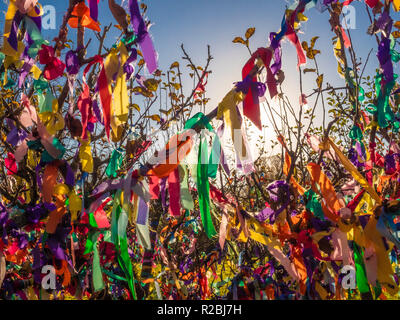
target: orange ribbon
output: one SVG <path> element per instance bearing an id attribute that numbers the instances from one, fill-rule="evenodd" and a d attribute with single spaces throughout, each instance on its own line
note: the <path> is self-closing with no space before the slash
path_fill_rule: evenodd
<path id="1" fill-rule="evenodd" d="M 65 201 L 64 196 L 60 195 L 56 195 L 56 209 L 50 213 L 50 215 L 46 225 L 46 232 L 50 234 L 54 234 L 56 231 L 58 225 L 61 221 L 63 216 L 66 212 Z"/>
<path id="2" fill-rule="evenodd" d="M 165 163 L 157 165 L 153 169 L 149 171 L 148 175 L 154 175 L 160 178 L 165 178 L 169 176 L 178 166 L 181 160 L 188 155 L 191 150 L 193 145 L 192 138 L 185 133 L 181 133 L 172 137 L 166 146 L 165 151 L 166 157 Z M 186 137 L 186 140 L 183 138 Z"/>
<path id="3" fill-rule="evenodd" d="M 311 177 L 312 188 L 315 193 L 320 193 L 323 199 L 325 200 L 326 204 L 322 203 L 322 208 L 326 217 L 335 222 L 339 221 L 339 215 L 337 214 L 342 207 L 339 202 L 337 198 L 336 192 L 330 180 L 322 171 L 319 165 L 314 163 L 310 163 L 307 167 Z M 317 188 L 317 184 L 321 191 L 319 192 Z"/>
<path id="4" fill-rule="evenodd" d="M 90 17 L 90 9 L 86 6 L 84 2 L 81 2 L 75 6 L 72 12 L 72 16 L 69 20 L 68 23 L 71 28 L 78 28 L 79 22 L 82 27 L 84 27 L 99 32 L 101 31 L 99 24 Z"/>

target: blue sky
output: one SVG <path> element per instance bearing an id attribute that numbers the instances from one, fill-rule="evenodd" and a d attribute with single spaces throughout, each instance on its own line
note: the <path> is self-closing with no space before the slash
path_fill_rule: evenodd
<path id="1" fill-rule="evenodd" d="M 159 58 L 160 69 L 165 70 L 176 60 L 186 65 L 181 59 L 182 55 L 180 45 L 183 43 L 195 62 L 202 65 L 205 61 L 207 54 L 207 44 L 211 46 L 213 60 L 211 66 L 213 72 L 209 79 L 207 96 L 211 99 L 209 110 L 217 106 L 226 93 L 232 88 L 233 82 L 241 80 L 241 69 L 249 57 L 247 50 L 244 46 L 232 43 L 234 36 L 242 36 L 248 27 L 256 27 L 256 32 L 251 41 L 251 50 L 267 46 L 269 33 L 279 31 L 282 17 L 286 6 L 290 6 L 294 1 L 276 0 L 204 0 L 200 1 L 190 0 L 149 0 L 144 2 L 148 5 L 147 15 L 154 25 L 150 29 Z M 308 41 L 314 36 L 320 36 L 315 47 L 323 52 L 318 57 L 318 61 L 321 72 L 325 75 L 324 82 L 328 81 L 335 86 L 344 84 L 337 74 L 337 63 L 333 53 L 332 41 L 333 33 L 330 29 L 329 16 L 327 12 L 321 14 L 313 7 L 305 13 L 310 20 L 302 24 L 302 32 L 299 36 L 301 41 Z M 374 48 L 365 74 L 373 75 L 378 65 L 376 55 L 377 44 L 374 38 L 365 33 L 370 24 L 365 8 L 365 4 L 355 0 L 356 16 L 355 29 L 350 31 L 356 52 L 364 64 L 369 50 Z M 300 93 L 298 83 L 297 58 L 295 49 L 288 41 L 283 42 L 283 68 L 286 76 L 285 87 L 294 104 L 298 103 Z M 103 27 L 111 22 L 116 23 L 109 10 L 107 0 L 100 0 L 100 10 L 99 19 Z M 63 14 L 67 7 L 68 1 L 60 1 L 40 0 L 41 5 L 55 5 L 57 12 L 57 27 L 61 24 Z M 311 88 L 315 86 L 315 74 L 306 74 L 303 79 L 306 93 L 310 93 Z M 114 27 L 106 45 L 111 46 L 115 41 L 119 31 Z M 47 30 L 43 30 L 44 37 L 51 40 L 58 31 Z M 92 46 L 96 43 L 93 32 L 89 31 L 87 36 L 93 37 Z M 1 3 L 2 11 L 7 7 Z M 306 67 L 314 67 L 310 62 Z M 395 20 L 399 14 L 394 14 Z M 124 0 L 125 5 L 129 0 Z"/>
<path id="2" fill-rule="evenodd" d="M 149 0 L 144 2 L 148 5 L 147 15 L 154 25 L 150 29 L 159 57 L 160 69 L 167 69 L 173 61 L 179 60 L 182 54 L 179 46 L 183 43 L 195 62 L 203 64 L 207 53 L 207 44 L 211 45 L 211 51 L 214 58 L 211 67 L 214 73 L 210 78 L 208 89 L 208 95 L 216 104 L 232 86 L 233 82 L 240 80 L 241 70 L 249 55 L 245 47 L 231 42 L 235 36 L 242 36 L 248 27 L 256 27 L 256 32 L 251 41 L 252 49 L 268 45 L 268 33 L 279 31 L 281 20 L 286 6 L 290 6 L 294 1 L 276 0 L 248 0 L 244 1 L 232 0 Z M 321 14 L 314 7 L 305 13 L 309 18 L 308 22 L 303 23 L 302 30 L 304 34 L 299 35 L 301 41 L 310 39 L 314 36 L 320 36 L 316 46 L 323 53 L 318 57 L 320 66 L 326 77 L 333 82 L 340 81 L 336 74 L 334 64 L 336 64 L 331 43 L 332 32 L 328 21 L 329 17 L 327 12 Z M 375 48 L 369 65 L 374 69 L 377 65 L 375 39 L 365 34 L 369 23 L 363 3 L 354 2 L 354 6 L 357 10 L 356 21 L 356 29 L 351 31 L 356 50 L 360 57 L 364 60 L 370 49 Z M 288 87 L 297 86 L 298 80 L 298 73 L 296 69 L 297 58 L 293 46 L 285 40 L 283 47 L 283 69 L 286 73 Z M 40 0 L 41 5 L 55 5 L 57 12 L 57 27 L 61 24 L 63 14 L 67 7 L 68 1 L 62 1 Z M 107 25 L 111 22 L 116 23 L 109 10 L 107 0 L 100 0 L 100 21 L 103 26 Z M 52 39 L 59 29 L 55 30 L 43 30 L 44 38 Z M 115 27 L 109 38 L 108 45 L 112 45 L 118 33 Z M 93 32 L 89 31 L 87 36 L 95 38 Z M 1 3 L 2 10 L 6 9 L 5 5 Z M 93 46 L 97 41 L 92 41 Z M 121 0 L 127 4 L 127 0 Z"/>

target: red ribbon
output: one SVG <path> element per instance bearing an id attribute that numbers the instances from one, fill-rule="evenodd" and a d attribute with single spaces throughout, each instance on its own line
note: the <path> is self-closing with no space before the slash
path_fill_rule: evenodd
<path id="1" fill-rule="evenodd" d="M 53 80 L 63 75 L 64 69 L 65 71 L 66 66 L 62 61 L 55 56 L 55 52 L 54 48 L 43 44 L 42 49 L 38 52 L 39 58 L 39 62 L 42 64 L 46 65 L 46 66 L 43 72 L 43 76 L 48 80 Z"/>
<path id="2" fill-rule="evenodd" d="M 195 90 L 194 99 L 196 99 L 200 96 L 197 95 L 200 93 L 204 93 L 205 91 L 205 86 L 206 86 L 208 82 L 208 78 L 209 72 L 205 73 L 205 78 L 201 81 L 203 82 L 199 83 Z"/>
<path id="3" fill-rule="evenodd" d="M 170 203 L 169 210 L 170 214 L 174 216 L 180 216 L 181 211 L 180 198 L 180 184 L 179 171 L 179 167 L 178 167 L 173 171 L 172 171 L 168 177 L 168 181 L 169 199 Z"/>
<path id="4" fill-rule="evenodd" d="M 104 64 L 103 59 L 100 55 L 95 55 L 93 59 L 88 65 L 85 69 L 86 74 L 92 65 L 98 63 L 102 65 L 102 69 L 99 75 L 97 83 L 97 87 L 99 91 L 103 114 L 104 125 L 106 132 L 108 140 L 110 136 L 110 116 L 111 102 L 112 96 L 110 92 L 108 84 L 107 77 Z"/>
<path id="5" fill-rule="evenodd" d="M 18 170 L 17 167 L 16 161 L 13 153 L 9 152 L 8 153 L 8 157 L 4 160 L 5 162 L 5 166 L 8 171 L 7 170 L 7 175 L 12 175 L 16 174 Z"/>
<path id="6" fill-rule="evenodd" d="M 298 60 L 298 67 L 306 63 L 306 57 L 304 51 L 297 35 L 294 29 L 294 25 L 296 17 L 299 12 L 304 12 L 304 6 L 300 6 L 291 14 L 290 19 L 287 24 L 287 30 L 285 34 L 285 35 L 289 40 L 295 47 L 297 52 Z"/>
<path id="7" fill-rule="evenodd" d="M 99 62 L 96 58 L 90 62 L 84 70 L 83 77 L 83 81 L 84 87 L 83 91 L 80 96 L 77 103 L 79 109 L 81 113 L 82 129 L 82 134 L 81 139 L 87 139 L 87 127 L 88 123 L 95 123 L 97 120 L 93 112 L 92 105 L 92 100 L 90 96 L 90 90 L 87 84 L 86 80 L 86 76 L 91 67 L 95 64 Z"/>
<path id="8" fill-rule="evenodd" d="M 156 176 L 149 176 L 149 190 L 151 197 L 152 200 L 155 200 L 159 198 L 160 192 L 160 188 L 159 183 L 160 179 Z"/>

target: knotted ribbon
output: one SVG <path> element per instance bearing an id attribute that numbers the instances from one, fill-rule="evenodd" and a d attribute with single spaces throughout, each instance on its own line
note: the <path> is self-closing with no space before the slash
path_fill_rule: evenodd
<path id="1" fill-rule="evenodd" d="M 270 48 L 259 48 L 252 56 L 245 65 L 242 71 L 243 82 L 241 86 L 237 85 L 236 88 L 246 94 L 243 104 L 244 115 L 254 123 L 260 131 L 262 127 L 260 116 L 259 102 L 258 97 L 264 96 L 266 90 L 265 86 L 257 82 L 257 77 L 250 77 L 249 73 L 254 67 L 256 59 L 260 58 L 267 71 L 267 78 L 266 82 L 272 99 L 277 93 L 276 81 L 271 71 L 270 66 L 272 56 L 272 52 Z"/>
<path id="2" fill-rule="evenodd" d="M 141 16 L 137 0 L 129 0 L 129 7 L 131 18 L 131 23 L 137 37 L 137 41 L 139 44 L 148 70 L 151 75 L 157 68 L 157 62 L 156 53 L 153 44 L 152 40 L 147 30 L 147 28 L 142 16 Z"/>

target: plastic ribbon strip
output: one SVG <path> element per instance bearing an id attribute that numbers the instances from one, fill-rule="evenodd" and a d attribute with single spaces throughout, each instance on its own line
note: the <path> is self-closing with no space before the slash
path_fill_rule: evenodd
<path id="1" fill-rule="evenodd" d="M 237 109 L 237 105 L 244 100 L 245 95 L 241 92 L 238 92 L 233 88 L 224 98 L 218 106 L 218 110 L 217 119 L 223 119 L 227 127 L 230 128 L 231 138 L 233 142 L 236 153 L 241 161 L 247 162 L 246 161 L 248 158 L 248 152 L 245 146 L 246 146 L 245 141 L 243 136 L 238 137 L 238 133 L 241 133 L 241 128 L 242 126 L 239 115 L 239 111 Z"/>
<path id="2" fill-rule="evenodd" d="M 68 21 L 69 26 L 72 28 L 78 28 L 79 24 L 83 27 L 88 28 L 95 31 L 100 32 L 101 30 L 98 23 L 91 17 L 91 13 L 90 9 L 86 6 L 85 2 L 81 2 L 77 4 L 76 4 L 72 12 L 71 17 Z"/>
<path id="3" fill-rule="evenodd" d="M 276 81 L 271 71 L 270 66 L 271 61 L 272 57 L 272 52 L 270 48 L 260 48 L 254 52 L 252 56 L 243 68 L 242 72 L 243 82 L 248 77 L 250 72 L 254 67 L 256 59 L 260 58 L 267 71 L 267 76 L 266 83 L 268 87 L 270 94 L 271 99 L 277 95 L 277 90 Z M 244 115 L 252 121 L 260 131 L 262 128 L 258 97 L 263 96 L 265 92 L 265 89 L 261 90 L 262 91 L 258 90 L 259 85 L 255 87 L 254 84 L 256 83 L 257 77 L 253 77 L 248 85 L 247 92 L 246 96 L 243 103 Z"/>
<path id="4" fill-rule="evenodd" d="M 353 177 L 371 196 L 378 204 L 382 204 L 382 201 L 374 189 L 358 171 L 355 167 L 350 161 L 341 151 L 334 143 L 330 138 L 329 139 L 328 137 L 327 142 L 334 150 L 340 161 L 345 168 Z"/>
<path id="5" fill-rule="evenodd" d="M 147 30 L 147 28 L 142 16 L 141 16 L 137 0 L 129 0 L 129 7 L 131 18 L 131 23 L 137 37 L 137 41 L 139 44 L 148 70 L 151 75 L 157 68 L 157 63 L 156 52 L 155 52 L 152 40 Z"/>

